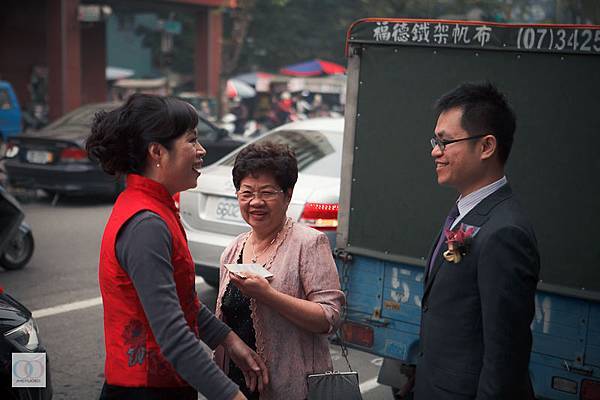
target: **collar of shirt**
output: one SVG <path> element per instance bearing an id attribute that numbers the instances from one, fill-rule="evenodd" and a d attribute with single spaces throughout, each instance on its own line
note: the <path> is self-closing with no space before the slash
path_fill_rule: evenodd
<path id="1" fill-rule="evenodd" d="M 505 175 L 502 178 L 471 193 L 464 197 L 461 196 L 457 201 L 458 211 L 459 209 L 459 215 L 453 223 L 449 229 L 454 229 L 461 220 L 466 215 L 474 208 L 484 199 L 496 191 L 507 183 L 507 179 Z"/>

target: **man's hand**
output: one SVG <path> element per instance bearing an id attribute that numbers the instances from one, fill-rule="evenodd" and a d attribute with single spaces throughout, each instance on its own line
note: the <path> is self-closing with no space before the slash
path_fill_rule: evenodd
<path id="1" fill-rule="evenodd" d="M 227 351 L 229 356 L 244 374 L 246 385 L 252 392 L 258 387 L 259 392 L 262 392 L 264 388 L 269 382 L 267 367 L 261 358 L 251 349 L 232 331 L 227 335 L 222 344 Z"/>
<path id="2" fill-rule="evenodd" d="M 245 296 L 253 298 L 258 301 L 262 301 L 269 295 L 272 290 L 274 290 L 266 279 L 258 275 L 248 274 L 243 278 L 231 272 L 229 274 L 231 280 L 240 290 Z"/>

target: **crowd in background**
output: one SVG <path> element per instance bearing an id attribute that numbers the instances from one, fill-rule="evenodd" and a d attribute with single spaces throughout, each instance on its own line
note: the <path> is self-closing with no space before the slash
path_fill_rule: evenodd
<path id="1" fill-rule="evenodd" d="M 243 99 L 236 97 L 231 100 L 228 114 L 223 117 L 224 126 L 233 133 L 248 136 L 259 134 L 285 123 L 311 118 L 326 117 L 338 117 L 343 115 L 344 110 L 338 95 L 321 94 L 304 91 L 292 94 L 286 90 L 278 94 L 258 93 L 255 97 L 248 99 Z"/>

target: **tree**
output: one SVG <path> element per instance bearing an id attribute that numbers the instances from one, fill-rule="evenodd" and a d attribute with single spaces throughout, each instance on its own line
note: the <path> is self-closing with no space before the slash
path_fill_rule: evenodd
<path id="1" fill-rule="evenodd" d="M 322 58 L 345 64 L 344 51 L 345 34 L 351 23 L 359 18 L 372 17 L 437 18 L 444 16 L 459 19 L 470 19 L 475 18 L 497 22 L 577 23 L 600 23 L 600 3 L 596 0 L 406 0 L 316 0 L 289 0 L 275 7 L 271 0 L 255 0 L 256 6 L 248 28 L 246 37 L 235 72 L 244 72 L 250 70 L 259 70 L 276 71 L 285 65 L 313 58 Z"/>
<path id="2" fill-rule="evenodd" d="M 256 0 L 238 0 L 238 7 L 231 11 L 228 20 L 229 29 L 225 29 L 226 35 L 224 35 L 222 43 L 222 49 L 221 72 L 219 84 L 219 97 L 218 104 L 219 116 L 222 117 L 227 111 L 228 106 L 226 89 L 227 81 L 237 67 L 239 59 L 245 40 L 248 28 L 255 10 L 256 4 Z"/>

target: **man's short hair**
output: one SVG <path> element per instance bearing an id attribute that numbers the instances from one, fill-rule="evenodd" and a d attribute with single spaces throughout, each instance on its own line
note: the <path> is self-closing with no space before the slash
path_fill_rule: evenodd
<path id="1" fill-rule="evenodd" d="M 493 134 L 496 138 L 499 158 L 502 164 L 506 163 L 510 153 L 516 127 L 516 118 L 514 113 L 503 94 L 490 82 L 480 83 L 467 82 L 460 85 L 437 100 L 435 107 L 438 115 L 453 108 L 460 108 L 463 112 L 461 124 L 470 136 L 486 134 Z"/>

